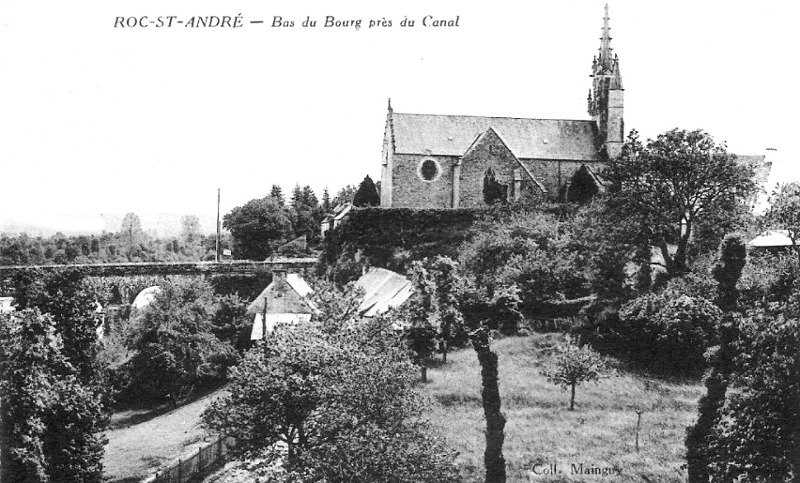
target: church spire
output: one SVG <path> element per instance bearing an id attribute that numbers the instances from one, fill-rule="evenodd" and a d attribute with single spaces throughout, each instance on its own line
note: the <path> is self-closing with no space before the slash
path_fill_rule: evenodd
<path id="1" fill-rule="evenodd" d="M 588 104 L 588 111 L 596 123 L 599 131 L 600 137 L 609 156 L 614 157 L 620 153 L 623 137 L 623 88 L 618 56 L 612 53 L 608 8 L 608 4 L 605 4 L 600 48 L 592 63 L 592 87 Z"/>
<path id="2" fill-rule="evenodd" d="M 603 22 L 601 42 L 599 59 L 601 65 L 604 69 L 611 70 L 611 61 L 612 59 L 610 43 L 611 39 L 610 34 L 608 11 L 608 5 L 606 2 Z"/>

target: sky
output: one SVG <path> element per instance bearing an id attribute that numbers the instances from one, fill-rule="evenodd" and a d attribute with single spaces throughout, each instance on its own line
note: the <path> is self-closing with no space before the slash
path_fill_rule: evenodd
<path id="1" fill-rule="evenodd" d="M 475 2 L 453 1 L 190 1 L 85 1 L 79 2 L 0 0 L 0 201 L 0 225 L 45 226 L 67 232 L 116 230 L 99 215 L 137 213 L 144 219 L 161 214 L 198 214 L 206 230 L 212 231 L 219 188 L 222 213 L 267 194 L 274 183 L 289 193 L 295 184 L 310 185 L 320 197 L 326 185 L 333 194 L 346 184 L 357 184 L 367 175 L 379 180 L 381 146 L 389 97 L 396 112 L 572 119 L 589 119 L 586 108 L 591 62 L 599 47 L 604 0 L 555 0 Z M 799 5 L 789 1 L 612 1 L 608 2 L 613 50 L 619 56 L 625 91 L 625 130 L 636 129 L 645 140 L 673 128 L 704 129 L 736 154 L 761 154 L 774 147 L 774 180 L 800 180 L 796 46 Z M 194 16 L 242 16 L 242 28 L 137 27 L 115 28 L 115 19 L 146 16 L 151 20 L 172 15 L 186 23 Z M 326 15 L 339 21 L 361 19 L 361 27 L 324 27 Z M 421 20 L 425 17 L 459 22 L 457 27 L 424 27 Z M 275 15 L 294 23 L 294 27 L 272 27 Z M 392 20 L 392 27 L 369 27 L 370 20 Z M 306 17 L 318 21 L 315 28 L 301 26 Z M 414 27 L 401 27 L 403 18 L 416 21 Z"/>

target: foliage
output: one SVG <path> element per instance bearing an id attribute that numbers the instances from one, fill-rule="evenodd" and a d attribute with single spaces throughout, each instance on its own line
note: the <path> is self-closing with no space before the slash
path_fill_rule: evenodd
<path id="1" fill-rule="evenodd" d="M 758 482 L 795 481 L 800 473 L 800 355 L 800 324 L 797 319 L 788 319 L 781 315 L 775 316 L 760 311 L 749 314 L 740 327 L 740 331 L 735 382 L 740 389 L 731 393 L 710 440 L 711 481 L 749 481 Z"/>
<path id="2" fill-rule="evenodd" d="M 559 354 L 556 359 L 556 366 L 542 372 L 549 382 L 571 390 L 571 394 L 569 410 L 574 410 L 575 388 L 584 382 L 596 382 L 605 375 L 606 367 L 606 362 L 604 358 L 595 352 L 587 345 L 580 346 L 573 343 L 558 347 Z"/>
<path id="3" fill-rule="evenodd" d="M 474 221 L 478 211 L 466 209 L 438 209 L 416 210 L 401 208 L 384 209 L 378 208 L 354 208 L 350 212 L 346 221 L 327 235 L 324 242 L 320 271 L 332 276 L 341 272 L 350 275 L 360 274 L 360 266 L 378 266 L 404 274 L 410 267 L 410 261 L 441 255 L 456 258 L 461 244 L 468 234 L 467 229 Z M 337 276 L 337 282 L 344 284 L 349 280 Z M 350 265 L 358 265 L 357 269 L 350 269 Z"/>
<path id="4" fill-rule="evenodd" d="M 609 212 L 638 230 L 644 229 L 650 244 L 660 248 L 669 276 L 685 274 L 689 267 L 688 256 L 694 233 L 701 227 L 719 233 L 728 229 L 741 213 L 756 188 L 753 167 L 736 162 L 735 158 L 727 153 L 724 143 L 716 144 L 710 135 L 701 130 L 691 131 L 673 129 L 644 144 L 639 140 L 637 131 L 631 132 L 620 156 L 611 160 L 604 174 L 611 186 L 608 204 Z M 673 256 L 668 249 L 669 243 L 678 246 Z M 706 245 L 717 246 L 712 236 Z"/>
<path id="5" fill-rule="evenodd" d="M 459 259 L 467 275 L 474 280 L 478 288 L 485 291 L 488 299 L 497 299 L 500 292 L 517 291 L 527 315 L 532 316 L 545 314 L 554 302 L 589 296 L 588 271 L 592 257 L 587 244 L 572 231 L 571 218 L 562 221 L 553 213 L 520 211 L 512 213 L 503 220 L 486 220 L 474 226 L 471 238 L 461 246 Z"/>
<path id="6" fill-rule="evenodd" d="M 292 232 L 291 220 L 286 210 L 272 197 L 252 200 L 242 206 L 233 208 L 223 219 L 223 226 L 230 231 L 234 239 L 234 257 L 242 259 L 263 260 L 269 256 L 280 242 L 291 236 Z"/>
<path id="7" fill-rule="evenodd" d="M 737 309 L 739 293 L 736 286 L 746 263 L 746 246 L 744 241 L 739 236 L 729 235 L 724 238 L 719 249 L 719 261 L 714 267 L 712 274 L 718 284 L 716 304 L 722 311 L 732 311 Z"/>
<path id="8" fill-rule="evenodd" d="M 628 356 L 653 369 L 669 373 L 684 372 L 702 367 L 706 350 L 717 343 L 716 328 L 721 316 L 720 310 L 705 298 L 693 297 L 669 290 L 656 294 L 647 294 L 631 301 L 624 305 L 619 312 L 620 324 L 607 337 L 626 349 Z"/>
<path id="9" fill-rule="evenodd" d="M 708 483 L 710 462 L 708 457 L 709 437 L 714 427 L 720 420 L 720 412 L 725 402 L 729 379 L 733 370 L 733 361 L 736 351 L 734 344 L 737 335 L 739 323 L 738 317 L 732 312 L 739 308 L 739 293 L 736 287 L 746 262 L 746 247 L 741 237 L 728 235 L 724 238 L 719 249 L 719 259 L 712 272 L 717 282 L 717 306 L 724 312 L 717 329 L 718 346 L 713 347 L 705 354 L 709 366 L 704 379 L 705 392 L 698 404 L 698 420 L 687 429 L 686 443 L 687 453 L 687 467 L 690 483 Z"/>
<path id="10" fill-rule="evenodd" d="M 274 200 L 279 206 L 283 207 L 286 203 L 284 194 L 282 189 L 280 185 L 273 184 L 270 191 L 268 197 Z"/>
<path id="11" fill-rule="evenodd" d="M 0 480 L 5 481 L 18 481 L 42 483 L 67 481 L 102 482 L 102 464 L 105 439 L 102 433 L 108 422 L 108 416 L 95 388 L 81 382 L 78 371 L 65 358 L 60 337 L 56 333 L 53 320 L 34 309 L 0 316 L 0 439 L 4 443 L 0 449 Z"/>
<path id="12" fill-rule="evenodd" d="M 310 186 L 306 186 L 302 188 L 297 184 L 292 193 L 290 216 L 292 222 L 294 237 L 306 236 L 309 243 L 316 243 L 320 235 L 320 224 L 325 216 L 325 212 L 320 205 L 318 199 Z"/>
<path id="13" fill-rule="evenodd" d="M 353 205 L 358 207 L 379 206 L 380 204 L 380 197 L 373 181 L 370 176 L 366 176 L 359 186 L 353 197 Z"/>
<path id="14" fill-rule="evenodd" d="M 335 208 L 336 206 L 341 205 L 347 203 L 352 203 L 356 192 L 358 188 L 352 185 L 347 185 L 338 191 L 331 202 L 331 206 Z"/>
<path id="15" fill-rule="evenodd" d="M 319 311 L 312 318 L 318 322 L 322 331 L 326 333 L 334 333 L 340 330 L 343 325 L 347 325 L 354 322 L 359 316 L 358 310 L 364 295 L 364 291 L 352 282 L 343 287 L 339 287 L 335 283 L 322 279 L 309 280 L 315 291 L 309 296 L 310 300 Z"/>
<path id="16" fill-rule="evenodd" d="M 200 280 L 173 281 L 163 284 L 151 303 L 140 312 L 133 314 L 132 331 L 128 346 L 134 353 L 124 370 L 130 375 L 130 384 L 126 389 L 126 395 L 134 394 L 141 399 L 159 401 L 166 399 L 173 404 L 199 386 L 224 380 L 227 368 L 236 362 L 237 356 L 230 342 L 221 340 L 214 334 L 215 329 L 225 334 L 230 334 L 230 328 L 221 322 L 236 326 L 237 322 L 233 321 L 223 313 L 216 312 L 215 302 L 210 285 Z M 215 319 L 221 325 L 214 326 Z M 229 312 L 235 313 L 237 309 L 233 308 Z"/>
<path id="17" fill-rule="evenodd" d="M 232 295 L 215 296 L 215 308 L 211 320 L 211 332 L 221 341 L 231 346 L 239 353 L 243 353 L 250 346 L 249 329 L 251 322 L 248 316 L 247 311 L 248 304 L 246 300 L 233 293 Z"/>
<path id="18" fill-rule="evenodd" d="M 413 387 L 415 370 L 406 355 L 402 342 L 390 330 L 386 321 L 376 320 L 349 324 L 342 319 L 339 332 L 327 333 L 313 324 L 282 327 L 260 344 L 249 351 L 240 365 L 232 370 L 228 396 L 213 403 L 203 415 L 205 423 L 214 430 L 237 438 L 236 452 L 247 459 L 261 458 L 264 468 L 286 456 L 284 467 L 288 475 L 287 481 L 398 481 L 453 481 L 452 461 L 426 433 L 426 424 L 419 418 L 422 407 Z M 287 449 L 285 455 L 274 445 L 281 441 Z"/>
<path id="19" fill-rule="evenodd" d="M 794 251 L 798 254 L 798 242 L 800 242 L 800 183 L 794 181 L 793 183 L 783 184 L 778 187 L 769 200 L 770 206 L 765 216 L 765 220 L 772 229 L 782 229 L 787 231 L 792 243 Z"/>

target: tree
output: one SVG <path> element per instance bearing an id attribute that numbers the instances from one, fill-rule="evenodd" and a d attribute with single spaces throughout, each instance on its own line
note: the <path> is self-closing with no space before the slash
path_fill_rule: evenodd
<path id="1" fill-rule="evenodd" d="M 366 176 L 359 186 L 353 197 L 353 205 L 358 207 L 375 206 L 380 206 L 380 197 L 373 181 L 370 176 Z"/>
<path id="2" fill-rule="evenodd" d="M 739 388 L 729 395 L 709 440 L 709 471 L 712 481 L 784 482 L 795 481 L 800 473 L 800 372 L 800 323 L 795 312 L 790 318 L 760 311 L 746 315 L 740 326 L 740 335 L 737 341 L 738 353 L 736 360 L 737 369 L 732 381 Z"/>
<path id="3" fill-rule="evenodd" d="M 489 330 L 486 326 L 482 326 L 469 334 L 481 367 L 482 389 L 481 393 L 485 419 L 486 421 L 484 463 L 486 471 L 485 483 L 505 483 L 506 479 L 505 461 L 502 450 L 504 441 L 504 430 L 506 419 L 500 410 L 501 404 L 498 382 L 498 355 L 489 348 Z"/>
<path id="4" fill-rule="evenodd" d="M 103 478 L 103 453 L 106 440 L 102 433 L 107 425 L 107 414 L 94 389 L 80 382 L 76 369 L 63 357 L 61 339 L 56 333 L 52 319 L 34 309 L 0 316 L 0 442 L 0 480 L 6 482 L 47 483 L 64 481 L 101 482 Z"/>
<path id="5" fill-rule="evenodd" d="M 354 185 L 347 185 L 338 191 L 336 195 L 332 201 L 332 206 L 335 207 L 342 204 L 348 203 L 352 203 L 357 189 Z"/>
<path id="6" fill-rule="evenodd" d="M 131 256 L 137 251 L 138 245 L 142 242 L 145 237 L 140 218 L 134 213 L 127 213 L 122 220 L 120 228 L 119 235 L 122 240 L 128 255 Z"/>
<path id="7" fill-rule="evenodd" d="M 701 130 L 690 131 L 673 129 L 642 145 L 635 130 L 631 132 L 620 156 L 611 160 L 604 175 L 610 182 L 609 211 L 636 230 L 644 229 L 651 244 L 659 248 L 665 261 L 665 267 L 670 277 L 684 274 L 689 268 L 688 256 L 694 233 L 700 228 L 719 232 L 730 226 L 738 217 L 756 189 L 753 167 L 736 161 L 734 156 L 727 154 L 725 144 L 716 144 L 710 135 Z M 669 245 L 676 245 L 674 254 L 669 250 Z"/>
<path id="8" fill-rule="evenodd" d="M 426 432 L 430 430 L 420 417 L 422 407 L 414 388 L 414 369 L 408 360 L 401 342 L 392 332 L 385 320 L 352 322 L 341 320 L 337 331 L 331 333 L 320 330 L 314 323 L 282 327 L 247 353 L 242 363 L 232 370 L 227 396 L 212 403 L 203 415 L 204 424 L 218 432 L 237 438 L 235 453 L 247 459 L 259 459 L 262 473 L 271 464 L 282 460 L 283 471 L 304 481 L 373 481 L 418 482 L 455 481 L 451 459 Z M 282 441 L 288 450 L 284 456 L 274 445 Z"/>
<path id="9" fill-rule="evenodd" d="M 214 335 L 215 301 L 211 287 L 207 282 L 196 280 L 170 281 L 162 285 L 152 302 L 139 313 L 135 313 L 129 347 L 135 353 L 125 367 L 131 379 L 126 393 L 154 401 L 166 400 L 174 405 L 198 386 L 225 380 L 226 369 L 237 361 L 237 356 L 230 343 L 222 341 Z M 225 330 L 221 325 L 216 328 Z"/>
<path id="10" fill-rule="evenodd" d="M 798 246 L 800 242 L 800 183 L 794 182 L 780 185 L 772 195 L 770 202 L 770 206 L 766 214 L 765 218 L 772 228 L 786 230 L 792 243 L 792 248 L 800 259 L 800 250 Z"/>
<path id="11" fill-rule="evenodd" d="M 195 215 L 185 215 L 181 217 L 181 238 L 186 245 L 192 247 L 200 243 L 202 238 L 201 229 L 199 218 Z"/>
<path id="12" fill-rule="evenodd" d="M 260 199 L 252 200 L 240 207 L 236 207 L 223 217 L 223 226 L 231 232 L 234 240 L 234 251 L 237 258 L 263 260 L 271 254 L 275 245 L 292 235 L 292 227 L 291 222 L 286 212 L 273 197 Z"/>
<path id="13" fill-rule="evenodd" d="M 285 206 L 285 198 L 281 187 L 277 184 L 273 184 L 270 193 L 267 197 L 274 199 L 277 203 L 281 207 Z"/>
<path id="14" fill-rule="evenodd" d="M 328 213 L 332 210 L 333 206 L 332 206 L 330 194 L 327 185 L 324 189 L 322 197 L 322 204 L 321 206 L 324 213 Z"/>
<path id="15" fill-rule="evenodd" d="M 431 355 L 435 350 L 437 316 L 435 295 L 436 287 L 422 261 L 414 261 L 410 271 L 414 291 L 404 310 L 400 311 L 400 317 L 408 321 L 409 325 L 404 330 L 404 335 L 414 362 L 420 368 L 422 381 L 427 383 L 427 366 Z"/>
<path id="16" fill-rule="evenodd" d="M 574 410 L 575 394 L 576 387 L 584 382 L 595 382 L 605 375 L 606 362 L 604 358 L 592 350 L 588 345 L 581 346 L 571 343 L 558 348 L 560 353 L 557 358 L 555 367 L 541 372 L 549 382 L 571 390 L 569 411 Z"/>
<path id="17" fill-rule="evenodd" d="M 695 424 L 687 428 L 686 438 L 688 475 L 691 483 L 707 483 L 709 476 L 708 470 L 710 463 L 708 456 L 709 438 L 714 427 L 718 423 L 725 400 L 736 351 L 735 343 L 738 336 L 738 318 L 732 312 L 738 309 L 739 292 L 736 287 L 746 262 L 746 247 L 743 240 L 737 236 L 726 236 L 720 246 L 719 260 L 713 269 L 712 273 L 717 282 L 717 306 L 724 312 L 717 330 L 718 345 L 709 350 L 706 355 L 709 366 L 704 382 L 706 393 L 701 398 L 698 404 L 698 418 Z"/>

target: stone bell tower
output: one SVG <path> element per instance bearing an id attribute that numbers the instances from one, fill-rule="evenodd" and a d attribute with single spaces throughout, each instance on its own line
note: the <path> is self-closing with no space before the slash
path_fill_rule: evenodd
<path id="1" fill-rule="evenodd" d="M 609 158 L 617 157 L 620 153 L 624 139 L 623 100 L 623 87 L 618 57 L 612 54 L 608 12 L 608 7 L 606 3 L 599 54 L 593 58 L 591 78 L 593 78 L 592 88 L 589 93 L 588 100 L 588 111 L 597 125 Z"/>

